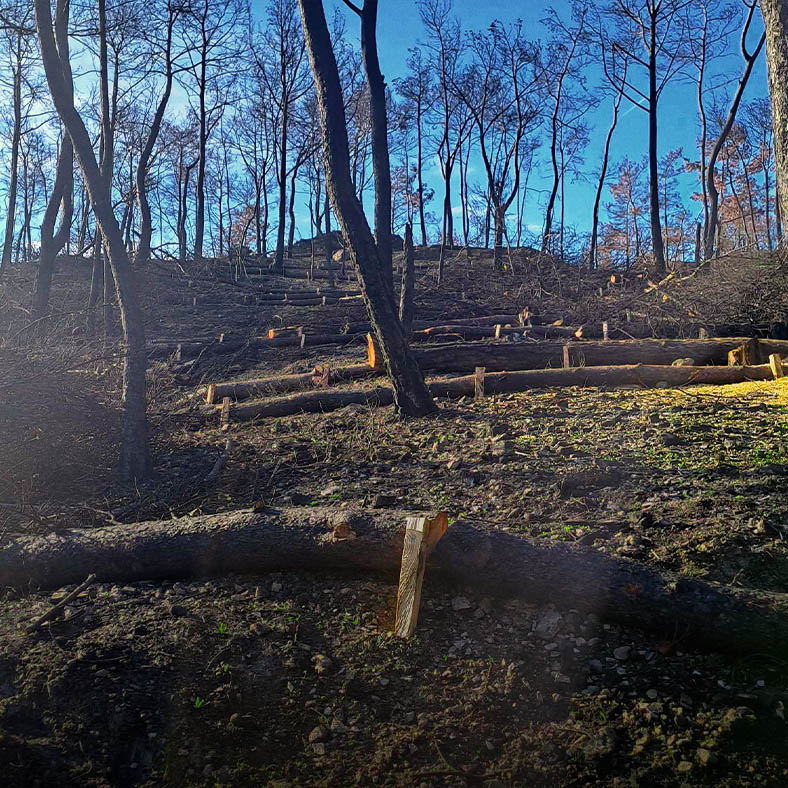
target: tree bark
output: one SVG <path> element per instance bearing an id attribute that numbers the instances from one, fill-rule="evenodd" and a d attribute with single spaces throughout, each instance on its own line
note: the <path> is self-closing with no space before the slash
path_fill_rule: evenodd
<path id="1" fill-rule="evenodd" d="M 766 34 L 766 50 L 769 86 L 773 120 L 775 147 L 775 166 L 777 178 L 777 191 L 781 218 L 788 215 L 788 0 L 761 0 L 761 9 L 764 21 Z"/>
<path id="2" fill-rule="evenodd" d="M 46 78 L 55 108 L 72 142 L 97 221 L 105 240 L 107 252 L 117 291 L 125 340 L 123 378 L 123 417 L 120 474 L 123 480 L 129 482 L 146 477 L 150 468 L 145 407 L 146 391 L 146 356 L 144 322 L 137 298 L 133 275 L 118 224 L 113 213 L 110 187 L 98 166 L 87 130 L 81 117 L 75 107 L 70 65 L 59 50 L 54 34 L 49 0 L 35 0 L 36 24 Z"/>
<path id="3" fill-rule="evenodd" d="M 704 259 L 709 260 L 714 257 L 715 249 L 715 240 L 719 218 L 719 193 L 716 187 L 716 163 L 733 126 L 738 110 L 755 63 L 765 42 L 766 32 L 762 35 L 755 49 L 751 54 L 747 49 L 746 37 L 756 6 L 754 2 L 751 7 L 742 31 L 741 44 L 741 50 L 745 63 L 745 68 L 741 76 L 726 119 L 710 155 L 706 170 L 706 185 L 705 192 L 708 202 L 707 224 L 704 230 Z"/>
<path id="4" fill-rule="evenodd" d="M 381 345 L 394 390 L 397 408 L 406 415 L 424 415 L 434 411 L 435 407 L 420 370 L 413 358 L 397 314 L 392 289 L 387 282 L 374 238 L 352 185 L 344 103 L 337 66 L 321 1 L 299 0 L 303 27 L 315 83 L 321 122 L 327 185 L 335 213 L 342 228 L 346 245 L 357 270 L 363 295 L 370 318 Z"/>
<path id="5" fill-rule="evenodd" d="M 372 157 L 375 188 L 375 236 L 379 259 L 384 279 L 394 294 L 391 228 L 391 183 L 388 140 L 385 81 L 381 72 L 378 58 L 376 33 L 378 0 L 364 0 L 360 15 L 361 19 L 361 51 L 369 88 Z"/>
<path id="6" fill-rule="evenodd" d="M 586 341 L 569 343 L 571 364 L 576 365 L 596 366 L 634 364 L 670 364 L 676 359 L 692 357 L 697 366 L 711 364 L 726 365 L 728 353 L 748 341 L 744 338 L 704 340 L 632 340 Z M 550 366 L 561 367 L 565 343 L 557 342 L 491 344 L 483 342 L 439 345 L 427 348 L 415 348 L 412 352 L 422 371 L 438 370 L 444 372 L 471 372 L 478 366 L 484 366 L 488 371 L 538 369 Z M 776 340 L 759 340 L 763 361 L 771 353 L 788 354 L 788 342 Z"/>
<path id="7" fill-rule="evenodd" d="M 659 95 L 657 85 L 657 37 L 656 22 L 658 5 L 654 5 L 654 10 L 650 13 L 651 21 L 649 43 L 649 59 L 648 63 L 649 85 L 648 119 L 649 131 L 649 147 L 648 151 L 649 171 L 649 187 L 650 221 L 655 268 L 658 274 L 664 274 L 667 269 L 659 210 L 658 136 L 658 107 Z"/>
<path id="8" fill-rule="evenodd" d="M 136 171 L 136 193 L 140 216 L 140 233 L 135 260 L 136 264 L 144 264 L 149 260 L 151 251 L 152 225 L 151 211 L 147 193 L 147 183 L 148 169 L 152 153 L 158 137 L 168 102 L 172 91 L 173 80 L 172 47 L 173 27 L 179 11 L 170 5 L 167 27 L 167 35 L 165 51 L 165 83 L 164 90 L 157 106 L 145 143 L 141 152 Z"/>
<path id="9" fill-rule="evenodd" d="M 505 371 L 486 373 L 484 379 L 485 394 L 517 393 L 540 388 L 641 386 L 645 388 L 673 386 L 734 384 L 754 380 L 770 380 L 774 377 L 771 367 L 766 364 L 757 366 L 705 367 L 689 367 L 657 365 L 636 365 L 581 367 L 565 369 L 545 369 L 522 371 Z M 394 402 L 392 389 L 379 387 L 365 390 L 325 390 L 281 396 L 232 407 L 230 420 L 240 422 L 265 417 L 279 417 L 304 413 L 325 413 L 355 404 L 367 406 L 385 406 Z M 433 396 L 454 399 L 474 396 L 476 381 L 475 374 L 463 377 L 434 380 L 427 384 Z"/>
<path id="10" fill-rule="evenodd" d="M 10 264 L 12 256 L 18 180 L 18 163 L 21 138 L 22 111 L 21 102 L 22 76 L 22 32 L 18 31 L 17 35 L 13 91 L 13 127 L 11 145 L 10 176 L 8 190 L 4 243 L 0 263 L 0 273 Z"/>
<path id="11" fill-rule="evenodd" d="M 407 222 L 405 229 L 403 263 L 401 291 L 399 310 L 399 318 L 406 336 L 410 337 L 413 325 L 415 276 L 415 269 L 412 222 Z"/>
<path id="12" fill-rule="evenodd" d="M 48 590 L 80 582 L 91 573 L 100 582 L 124 582 L 214 576 L 231 572 L 257 575 L 281 570 L 362 572 L 380 575 L 395 583 L 401 565 L 404 525 L 409 512 L 366 512 L 307 507 L 255 513 L 249 510 L 230 513 L 51 534 L 45 537 L 18 537 L 0 546 L 0 585 L 23 588 L 36 587 Z M 433 576 L 498 595 L 521 597 L 538 604 L 551 603 L 600 616 L 601 620 L 651 631 L 671 641 L 679 630 L 685 643 L 740 654 L 763 652 L 782 656 L 788 648 L 788 597 L 784 595 L 719 585 L 656 570 L 576 544 L 529 538 L 461 521 L 453 523 L 430 555 L 428 571 Z M 332 539 L 331 532 L 351 528 L 356 538 Z M 556 577 L 571 578 L 571 582 L 556 585 Z"/>

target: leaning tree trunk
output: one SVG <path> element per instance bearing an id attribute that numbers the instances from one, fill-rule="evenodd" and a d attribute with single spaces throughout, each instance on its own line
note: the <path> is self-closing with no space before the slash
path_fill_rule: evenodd
<path id="1" fill-rule="evenodd" d="M 44 537 L 17 537 L 0 545 L 0 585 L 49 590 L 83 581 L 90 574 L 99 582 L 121 582 L 215 576 L 232 572 L 257 575 L 270 571 L 332 571 L 371 573 L 396 581 L 400 571 L 404 525 L 411 512 L 365 512 L 309 507 L 253 512 L 249 510 L 85 530 L 70 529 Z M 524 598 L 536 604 L 550 603 L 598 615 L 601 620 L 648 630 L 671 641 L 679 631 L 684 643 L 736 654 L 768 653 L 782 657 L 788 647 L 788 595 L 721 585 L 654 569 L 574 543 L 524 537 L 486 527 L 480 528 L 463 520 L 453 523 L 429 557 L 428 573 L 486 593 Z M 570 578 L 569 582 L 556 584 L 556 578 Z"/>
<path id="2" fill-rule="evenodd" d="M 40 231 L 40 256 L 31 312 L 31 320 L 36 321 L 41 320 L 47 313 L 56 256 L 64 247 L 69 240 L 73 209 L 73 149 L 70 137 L 64 133 L 61 143 L 53 189 L 45 210 Z M 60 226 L 55 233 L 55 224 L 59 210 L 61 214 Z M 59 0 L 58 7 L 67 5 L 63 0 Z"/>
<path id="3" fill-rule="evenodd" d="M 123 409 L 122 445 L 120 467 L 121 478 L 128 482 L 147 476 L 149 472 L 149 460 L 145 404 L 147 363 L 143 317 L 138 302 L 131 268 L 118 224 L 113 212 L 110 188 L 98 166 L 87 129 L 75 106 L 70 64 L 59 49 L 54 34 L 49 0 L 35 0 L 36 24 L 45 74 L 55 108 L 67 133 L 71 138 L 97 222 L 105 239 L 105 245 L 116 286 L 124 334 Z"/>
<path id="4" fill-rule="evenodd" d="M 764 20 L 766 35 L 766 49 L 769 85 L 774 131 L 777 189 L 779 197 L 780 217 L 788 216 L 788 0 L 761 0 L 761 9 Z"/>
<path id="5" fill-rule="evenodd" d="M 424 415 L 435 410 L 435 404 L 408 346 L 406 337 L 399 321 L 391 287 L 387 282 L 374 239 L 359 201 L 355 194 L 350 174 L 350 161 L 344 103 L 338 70 L 321 1 L 299 0 L 302 22 L 316 89 L 322 132 L 327 185 L 335 214 L 342 228 L 345 241 L 357 270 L 363 295 L 370 318 L 380 343 L 394 391 L 397 408 L 406 415 Z"/>
<path id="6" fill-rule="evenodd" d="M 152 222 L 151 210 L 147 193 L 147 178 L 150 159 L 159 134 L 166 108 L 171 94 L 173 81 L 173 71 L 171 54 L 174 17 L 175 12 L 171 11 L 168 21 L 167 38 L 165 53 L 166 72 L 164 89 L 158 105 L 144 146 L 141 152 L 136 171 L 136 193 L 140 214 L 140 227 L 139 240 L 135 260 L 138 265 L 147 262 L 151 254 Z"/>

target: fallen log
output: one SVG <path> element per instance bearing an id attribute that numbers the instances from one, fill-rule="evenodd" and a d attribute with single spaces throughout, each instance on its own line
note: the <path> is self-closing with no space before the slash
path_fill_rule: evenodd
<path id="1" fill-rule="evenodd" d="M 319 366 L 310 372 L 301 374 L 279 376 L 238 381 L 232 381 L 210 384 L 205 391 L 206 404 L 214 404 L 227 396 L 236 401 L 274 394 L 294 391 L 366 378 L 376 374 L 375 370 L 364 364 L 332 368 Z M 322 373 L 325 369 L 329 371 L 326 379 Z"/>
<path id="2" fill-rule="evenodd" d="M 406 512 L 371 512 L 305 507 L 255 513 L 250 510 L 85 530 L 62 530 L 42 537 L 24 536 L 8 539 L 0 548 L 0 586 L 49 590 L 82 581 L 89 574 L 96 574 L 96 582 L 131 582 L 290 570 L 370 573 L 396 581 L 400 568 Z M 646 629 L 672 641 L 679 632 L 683 643 L 743 654 L 758 652 L 783 655 L 788 647 L 788 596 L 715 584 L 652 569 L 584 546 L 557 541 L 532 539 L 459 521 L 451 525 L 429 558 L 429 575 L 498 595 L 520 597 L 534 603 L 549 603 L 597 615 L 604 621 Z"/>
<path id="3" fill-rule="evenodd" d="M 663 340 L 654 339 L 634 340 L 580 341 L 568 343 L 570 366 L 624 365 L 644 363 L 653 364 L 670 364 L 678 358 L 692 358 L 696 365 L 727 364 L 729 351 L 739 347 L 745 339 Z M 488 343 L 444 344 L 428 348 L 414 348 L 413 353 L 423 371 L 438 371 L 470 372 L 480 365 L 491 371 L 534 369 L 562 366 L 565 343 L 555 342 L 507 342 L 494 344 Z M 772 340 L 760 340 L 759 345 L 765 361 L 771 353 L 788 354 L 788 341 Z M 380 355 L 370 335 L 367 339 L 368 362 L 375 368 L 381 363 Z"/>
<path id="4" fill-rule="evenodd" d="M 270 337 L 256 337 L 248 339 L 233 339 L 220 342 L 204 343 L 200 342 L 166 343 L 151 342 L 148 348 L 148 357 L 155 358 L 169 357 L 174 354 L 178 355 L 181 359 L 194 357 L 204 351 L 216 354 L 224 354 L 237 352 L 245 350 L 257 350 L 278 347 L 312 347 L 328 345 L 345 345 L 359 339 L 358 335 L 346 334 L 305 334 L 301 336 L 296 334 Z"/>
<path id="5" fill-rule="evenodd" d="M 701 384 L 714 385 L 732 384 L 755 380 L 771 380 L 773 376 L 771 365 L 764 365 L 746 367 L 698 367 L 655 365 L 640 365 L 551 369 L 484 373 L 484 394 L 518 393 L 535 388 L 572 387 L 676 387 Z M 342 390 L 310 392 L 251 402 L 232 408 L 231 417 L 232 421 L 245 421 L 265 417 L 277 417 L 305 413 L 328 412 L 355 404 L 374 406 L 386 406 L 393 402 L 392 390 L 383 387 L 367 390 Z M 476 395 L 477 375 L 429 380 L 427 384 L 433 396 L 453 399 Z"/>

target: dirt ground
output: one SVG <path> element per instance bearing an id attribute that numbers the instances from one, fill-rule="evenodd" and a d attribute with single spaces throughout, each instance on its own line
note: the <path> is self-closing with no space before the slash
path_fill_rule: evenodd
<path id="1" fill-rule="evenodd" d="M 606 623 L 605 609 L 582 615 L 561 605 L 561 591 L 573 578 L 555 577 L 555 608 L 539 607 L 437 582 L 428 571 L 417 635 L 407 642 L 391 636 L 397 579 L 299 573 L 92 586 L 54 622 L 29 635 L 23 627 L 68 591 L 5 590 L 0 601 L 0 764 L 8 786 L 352 786 L 788 786 L 788 663 L 758 653 L 739 658 L 690 650 L 681 631 L 643 632 Z M 117 431 L 117 368 L 111 352 L 82 340 L 79 317 L 65 316 L 56 329 L 63 341 L 56 355 L 40 347 L 30 363 L 20 349 L 6 349 L 0 377 L 0 435 L 18 461 L 3 463 L 0 540 L 56 530 L 232 510 L 263 504 L 435 510 L 544 540 L 570 540 L 652 566 L 720 583 L 780 592 L 788 590 L 788 384 L 782 382 L 651 390 L 566 389 L 443 403 L 434 418 L 401 422 L 387 409 L 362 408 L 245 423 L 231 428 L 236 447 L 216 484 L 202 484 L 228 437 L 201 404 L 198 391 L 206 382 L 282 370 L 307 372 L 316 361 L 361 360 L 363 347 L 292 349 L 203 359 L 187 370 L 162 362 L 152 367 L 150 415 L 156 476 L 131 492 L 112 486 L 112 467 Z M 151 338 L 191 337 L 225 331 L 250 335 L 304 318 L 321 327 L 364 318 L 360 304 L 288 312 L 284 309 L 235 310 L 234 286 L 191 280 L 198 291 L 225 294 L 211 309 L 171 303 L 190 278 L 158 272 L 145 290 Z M 443 293 L 423 288 L 418 316 L 467 316 L 520 306 L 537 291 L 532 279 L 486 277 L 471 300 L 468 269 Z M 73 312 L 86 290 L 87 273 L 61 273 L 62 313 Z M 40 398 L 55 392 L 51 417 Z"/>

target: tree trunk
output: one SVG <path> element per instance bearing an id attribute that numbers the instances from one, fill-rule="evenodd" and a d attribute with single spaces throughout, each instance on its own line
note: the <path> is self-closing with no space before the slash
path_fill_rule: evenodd
<path id="1" fill-rule="evenodd" d="M 0 583 L 5 586 L 51 590 L 83 581 L 88 574 L 95 574 L 98 582 L 127 582 L 291 570 L 364 572 L 381 575 L 395 582 L 400 570 L 405 520 L 412 512 L 359 512 L 305 507 L 256 513 L 249 511 L 140 523 L 8 540 L 0 549 Z M 720 585 L 654 570 L 588 547 L 553 540 L 535 539 L 474 525 L 463 520 L 453 523 L 429 557 L 429 575 L 498 595 L 522 597 L 536 604 L 550 603 L 598 615 L 603 621 L 646 629 L 672 641 L 679 630 L 686 644 L 742 654 L 761 652 L 782 656 L 788 648 L 788 597 L 784 595 Z M 352 539 L 330 538 L 349 527 L 357 537 Z M 556 585 L 556 577 L 571 578 L 571 582 Z"/>
<path id="2" fill-rule="evenodd" d="M 337 66 L 321 1 L 299 0 L 303 26 L 316 88 L 322 131 L 327 184 L 335 214 L 341 224 L 345 241 L 357 270 L 363 295 L 370 318 L 381 345 L 395 393 L 397 408 L 406 415 L 424 415 L 434 411 L 435 407 L 420 370 L 412 356 L 395 307 L 392 288 L 387 283 L 374 239 L 352 185 L 344 104 Z"/>
<path id="3" fill-rule="evenodd" d="M 21 137 L 22 110 L 21 105 L 22 71 L 22 58 L 21 54 L 22 42 L 22 32 L 18 32 L 17 36 L 13 91 L 13 127 L 11 145 L 10 176 L 8 190 L 4 244 L 0 261 L 0 272 L 10 264 L 12 255 L 17 193 L 19 152 Z"/>
<path id="4" fill-rule="evenodd" d="M 775 164 L 780 217 L 788 216 L 788 0 L 761 0 L 761 9 L 764 20 L 766 35 L 766 47 L 769 87 L 773 120 L 775 148 Z"/>
<path id="5" fill-rule="evenodd" d="M 406 337 L 410 337 L 412 330 L 414 310 L 415 265 L 414 256 L 412 223 L 408 222 L 405 227 L 403 265 L 399 312 L 399 318 Z"/>
<path id="6" fill-rule="evenodd" d="M 140 215 L 140 233 L 135 260 L 136 264 L 144 264 L 149 260 L 151 251 L 152 225 L 151 211 L 147 193 L 147 176 L 151 156 L 158 137 L 168 102 L 171 94 L 173 82 L 173 71 L 171 55 L 173 26 L 178 12 L 170 9 L 167 27 L 167 38 L 165 50 L 165 87 L 159 102 L 144 145 L 140 155 L 136 172 L 136 192 Z"/>
<path id="7" fill-rule="evenodd" d="M 617 125 L 620 106 L 624 91 L 619 91 L 616 96 L 613 107 L 613 114 L 610 126 L 607 133 L 604 148 L 602 164 L 596 190 L 592 214 L 592 227 L 589 254 L 589 266 L 592 270 L 597 268 L 597 259 L 599 212 L 602 194 L 607 173 L 611 143 Z"/>
<path id="8" fill-rule="evenodd" d="M 649 187 L 650 221 L 655 268 L 659 275 L 664 275 L 667 269 L 659 210 L 658 136 L 658 104 L 659 96 L 657 86 L 657 63 L 656 48 L 657 44 L 656 17 L 656 9 L 651 15 L 651 25 L 649 43 L 649 101 L 648 106 L 649 140 L 648 158 L 649 162 Z"/>
<path id="9" fill-rule="evenodd" d="M 728 353 L 746 342 L 745 337 L 702 340 L 661 340 L 655 339 L 570 342 L 568 346 L 572 366 L 595 366 L 637 364 L 670 364 L 677 359 L 691 357 L 698 366 L 709 364 L 727 365 Z M 485 366 L 489 371 L 534 369 L 562 366 L 565 343 L 557 342 L 489 344 L 481 343 L 447 344 L 426 348 L 416 348 L 411 352 L 422 371 L 436 370 L 440 371 L 471 372 L 478 366 Z M 788 342 L 773 340 L 759 340 L 763 360 L 773 353 L 788 355 Z"/>
<path id="10" fill-rule="evenodd" d="M 283 92 L 281 107 L 282 115 L 280 145 L 280 156 L 278 180 L 279 192 L 277 237 L 274 262 L 274 269 L 282 271 L 284 264 L 285 228 L 287 208 L 287 136 L 289 107 L 286 92 Z"/>
<path id="11" fill-rule="evenodd" d="M 379 261 L 382 268 L 383 277 L 393 296 L 394 291 L 391 228 L 391 183 L 388 140 L 385 81 L 380 69 L 377 48 L 376 32 L 378 0 L 364 0 L 361 16 L 361 51 L 369 88 L 372 157 L 375 188 L 375 235 Z"/>
<path id="12" fill-rule="evenodd" d="M 35 0 L 36 24 L 46 78 L 55 108 L 67 133 L 71 138 L 97 221 L 104 237 L 117 291 L 124 333 L 123 408 L 122 445 L 120 465 L 121 477 L 128 482 L 146 477 L 149 472 L 149 460 L 145 406 L 147 360 L 146 356 L 144 322 L 137 298 L 133 275 L 117 222 L 113 213 L 110 187 L 98 166 L 84 122 L 75 107 L 70 63 L 59 50 L 53 31 L 51 11 L 49 0 Z"/>
<path id="13" fill-rule="evenodd" d="M 33 298 L 31 313 L 31 321 L 38 321 L 46 315 L 48 307 L 56 256 L 65 246 L 70 236 L 73 207 L 73 149 L 70 137 L 65 132 L 61 142 L 54 184 L 43 217 L 40 233 L 40 249 L 39 264 Z M 55 233 L 55 225 L 59 211 L 61 211 L 61 219 L 59 228 Z M 69 6 L 63 0 L 59 0 L 58 9 Z"/>

